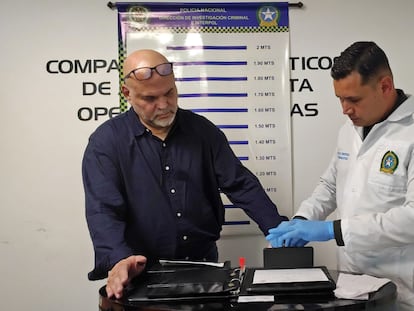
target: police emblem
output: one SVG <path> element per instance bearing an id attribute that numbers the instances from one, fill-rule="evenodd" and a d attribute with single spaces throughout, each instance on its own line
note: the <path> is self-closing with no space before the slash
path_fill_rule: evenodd
<path id="1" fill-rule="evenodd" d="M 393 174 L 394 172 L 397 168 L 399 163 L 398 156 L 392 151 L 387 151 L 382 158 L 380 170 L 382 172 L 390 174 Z"/>
<path id="2" fill-rule="evenodd" d="M 142 25 L 146 24 L 149 17 L 149 13 L 148 9 L 142 6 L 132 6 L 128 8 L 127 16 L 130 22 L 132 22 L 138 24 L 142 24 Z"/>
<path id="3" fill-rule="evenodd" d="M 258 9 L 257 13 L 257 17 L 259 21 L 260 25 L 260 27 L 269 27 L 276 26 L 280 16 L 280 14 L 279 10 L 272 6 L 263 6 Z"/>

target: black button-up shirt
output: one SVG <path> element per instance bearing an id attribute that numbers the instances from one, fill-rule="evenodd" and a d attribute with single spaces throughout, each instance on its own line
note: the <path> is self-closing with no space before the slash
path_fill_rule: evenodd
<path id="1" fill-rule="evenodd" d="M 150 262 L 161 259 L 217 260 L 217 250 L 215 242 L 219 239 L 225 212 L 219 191 L 226 194 L 233 204 L 243 209 L 259 226 L 266 235 L 268 230 L 287 218 L 281 216 L 261 186 L 256 176 L 243 166 L 230 147 L 224 133 L 207 119 L 188 110 L 179 109 L 173 126 L 164 142 L 153 135 L 143 125 L 131 107 L 129 111 L 105 122 L 92 134 L 85 152 L 82 167 L 86 206 L 86 216 L 95 252 L 95 268 L 89 275 L 89 279 L 98 279 L 106 277 L 112 266 L 122 259 L 134 254 L 140 254 L 146 256 Z"/>

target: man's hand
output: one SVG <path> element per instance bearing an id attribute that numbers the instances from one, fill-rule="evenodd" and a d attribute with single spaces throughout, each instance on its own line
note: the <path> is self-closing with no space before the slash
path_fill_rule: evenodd
<path id="1" fill-rule="evenodd" d="M 147 260 L 146 257 L 140 255 L 128 257 L 118 262 L 108 273 L 108 278 L 106 288 L 108 298 L 114 296 L 118 299 L 122 297 L 123 291 L 125 287 L 132 279 L 143 271 Z"/>
<path id="2" fill-rule="evenodd" d="M 266 239 L 270 242 L 273 247 L 297 247 L 304 246 L 307 242 L 316 241 L 327 241 L 334 238 L 333 221 L 316 221 L 297 219 L 292 219 L 294 220 L 281 222 L 278 227 L 270 229 Z"/>

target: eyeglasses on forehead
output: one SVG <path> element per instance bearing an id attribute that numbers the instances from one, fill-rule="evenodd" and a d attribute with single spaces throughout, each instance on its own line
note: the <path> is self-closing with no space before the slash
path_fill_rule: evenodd
<path id="1" fill-rule="evenodd" d="M 128 73 L 124 78 L 124 80 L 131 78 L 131 74 L 132 75 L 136 78 L 135 79 L 140 81 L 150 79 L 152 75 L 153 71 L 155 71 L 161 76 L 166 76 L 172 74 L 173 70 L 173 63 L 169 62 L 165 63 L 162 63 L 157 65 L 153 67 L 143 67 L 137 68 Z"/>

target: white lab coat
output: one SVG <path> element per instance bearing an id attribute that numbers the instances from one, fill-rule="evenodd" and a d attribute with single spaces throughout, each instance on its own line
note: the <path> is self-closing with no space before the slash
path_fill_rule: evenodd
<path id="1" fill-rule="evenodd" d="M 345 247 L 338 247 L 338 270 L 357 272 L 391 279 L 398 287 L 399 310 L 414 311 L 414 98 L 410 95 L 386 120 L 374 126 L 363 142 L 362 137 L 362 128 L 354 127 L 350 120 L 344 124 L 339 133 L 336 151 L 327 170 L 321 177 L 320 182 L 311 197 L 302 202 L 296 214 L 311 220 L 324 219 L 336 209 L 338 218 L 341 219 L 341 228 Z M 380 170 L 383 157 L 387 151 L 392 151 L 398 158 L 398 165 L 393 172 L 384 172 Z"/>

